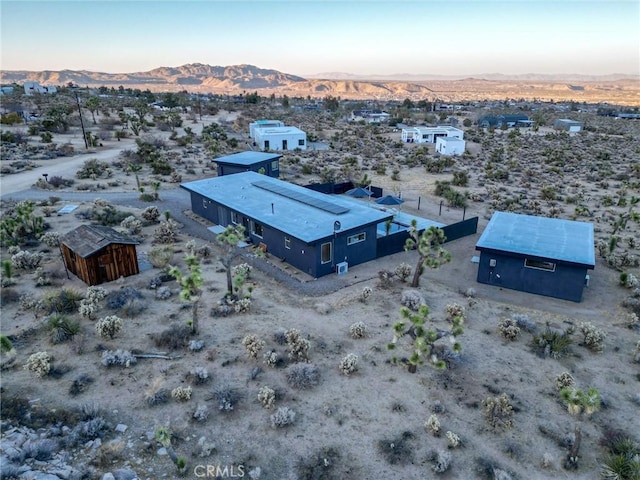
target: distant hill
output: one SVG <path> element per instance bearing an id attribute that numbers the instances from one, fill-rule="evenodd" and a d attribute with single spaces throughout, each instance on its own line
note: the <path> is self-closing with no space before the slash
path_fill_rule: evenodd
<path id="1" fill-rule="evenodd" d="M 463 76 L 398 74 L 394 75 L 362 75 L 340 72 L 334 72 L 311 75 L 304 77 L 249 65 L 214 66 L 198 63 L 193 63 L 175 67 L 160 67 L 146 72 L 120 73 L 94 72 L 85 70 L 35 71 L 1 71 L 0 78 L 1 83 L 23 83 L 27 81 L 36 81 L 43 85 L 65 85 L 69 83 L 95 88 L 100 86 L 148 89 L 152 91 L 185 91 L 203 93 L 234 94 L 256 90 L 262 95 L 278 95 L 323 97 L 329 95 L 355 99 L 401 100 L 408 98 L 451 102 L 469 100 L 502 100 L 509 98 L 568 100 L 594 102 L 607 102 L 628 105 L 637 105 L 640 101 L 640 83 L 637 76 L 621 74 L 601 76 L 569 75 L 542 75 L 534 74 L 518 75 L 484 74 Z"/>

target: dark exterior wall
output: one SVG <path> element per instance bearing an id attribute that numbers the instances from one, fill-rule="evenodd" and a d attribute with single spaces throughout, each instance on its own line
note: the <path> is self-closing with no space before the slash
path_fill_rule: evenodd
<path id="1" fill-rule="evenodd" d="M 508 255 L 501 252 L 489 251 L 481 251 L 478 269 L 477 281 L 481 283 L 577 302 L 581 301 L 587 273 L 586 267 L 556 262 L 556 268 L 554 272 L 530 268 L 524 266 L 525 257 Z M 490 259 L 496 259 L 496 267 L 490 266 Z M 540 260 L 554 262 L 552 259 L 538 259 Z M 529 258 L 538 260 L 535 256 Z"/>
<path id="2" fill-rule="evenodd" d="M 249 166 L 229 164 L 217 164 L 217 175 L 220 176 L 252 171 L 259 173 L 261 168 L 264 168 L 264 174 L 271 177 L 278 178 L 279 176 L 279 168 L 275 170 L 272 167 L 272 161 L 278 161 L 278 168 L 279 166 L 279 159 L 275 158 L 273 159 L 259 162 Z"/>
<path id="3" fill-rule="evenodd" d="M 220 224 L 218 217 L 218 204 L 206 198 L 199 194 L 194 192 L 190 192 L 191 200 L 191 210 L 196 214 L 216 224 Z"/>

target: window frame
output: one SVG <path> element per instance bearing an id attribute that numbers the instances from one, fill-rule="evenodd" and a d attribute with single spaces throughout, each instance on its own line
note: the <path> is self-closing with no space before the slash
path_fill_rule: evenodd
<path id="1" fill-rule="evenodd" d="M 305 146 L 305 140 L 303 139 L 298 139 L 298 146 Z"/>
<path id="2" fill-rule="evenodd" d="M 231 211 L 230 219 L 232 224 L 237 225 L 241 224 L 240 223 L 239 213 L 235 211 Z"/>
<path id="3" fill-rule="evenodd" d="M 321 252 L 321 264 L 326 264 L 331 262 L 332 260 L 332 242 L 330 241 L 331 242 L 326 242 L 321 244 L 320 246 Z M 326 246 L 328 246 L 328 258 L 326 261 L 324 255 Z"/>
<path id="4" fill-rule="evenodd" d="M 287 236 L 285 236 L 284 239 L 284 243 L 285 249 L 291 249 L 291 238 Z"/>
<path id="5" fill-rule="evenodd" d="M 366 232 L 360 232 L 360 233 L 347 237 L 347 245 L 350 246 L 359 243 L 364 242 L 366 239 Z"/>
<path id="6" fill-rule="evenodd" d="M 264 235 L 264 229 L 263 225 L 258 222 L 252 220 L 251 225 L 251 233 L 256 236 L 262 239 Z M 258 228 L 260 231 L 260 233 L 257 232 Z"/>
<path id="7" fill-rule="evenodd" d="M 556 269 L 557 263 L 553 262 L 538 260 L 532 260 L 528 258 L 525 258 L 524 263 L 524 267 L 527 268 L 544 271 L 553 273 Z"/>
<path id="8" fill-rule="evenodd" d="M 277 160 L 273 160 L 271 163 L 271 170 L 274 171 L 279 170 L 279 161 Z"/>

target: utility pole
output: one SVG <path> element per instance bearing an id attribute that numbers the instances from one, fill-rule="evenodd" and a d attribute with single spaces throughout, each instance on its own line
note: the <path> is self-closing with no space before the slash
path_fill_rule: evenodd
<path id="1" fill-rule="evenodd" d="M 79 113 L 81 125 L 85 147 L 88 151 L 88 143 L 84 125 L 82 113 L 80 104 L 77 92 L 77 90 L 73 89 Z"/>

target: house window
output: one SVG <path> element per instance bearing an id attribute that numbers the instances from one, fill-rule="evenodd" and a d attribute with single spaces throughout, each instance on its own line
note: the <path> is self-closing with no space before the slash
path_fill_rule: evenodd
<path id="1" fill-rule="evenodd" d="M 231 214 L 231 222 L 236 225 L 240 223 L 240 221 L 238 212 L 232 211 Z"/>
<path id="2" fill-rule="evenodd" d="M 275 160 L 271 162 L 271 170 L 274 171 L 279 169 L 279 164 L 278 160 Z"/>
<path id="3" fill-rule="evenodd" d="M 305 144 L 305 140 L 303 139 L 299 139 L 298 142 L 298 146 L 304 146 Z"/>
<path id="4" fill-rule="evenodd" d="M 366 237 L 366 233 L 365 232 L 361 232 L 361 233 L 351 236 L 350 235 L 347 239 L 347 245 L 350 245 L 365 241 Z"/>
<path id="5" fill-rule="evenodd" d="M 270 147 L 270 145 L 269 140 L 265 140 L 264 143 L 264 150 L 268 150 Z"/>
<path id="6" fill-rule="evenodd" d="M 285 236 L 284 239 L 285 248 L 288 249 L 292 248 L 291 247 L 291 241 L 290 237 Z"/>
<path id="7" fill-rule="evenodd" d="M 256 236 L 260 237 L 261 239 L 263 236 L 263 228 L 261 224 L 256 222 L 252 222 L 252 233 Z"/>
<path id="8" fill-rule="evenodd" d="M 553 262 L 533 260 L 529 259 L 525 259 L 524 263 L 525 267 L 530 268 L 554 272 L 556 268 L 556 264 Z"/>
<path id="9" fill-rule="evenodd" d="M 284 140 L 283 138 L 282 145 L 282 150 L 287 150 L 288 148 L 288 144 L 287 140 Z"/>
<path id="10" fill-rule="evenodd" d="M 324 264 L 331 262 L 332 256 L 332 247 L 331 242 L 326 242 L 328 243 L 323 243 L 321 246 L 321 263 Z"/>

